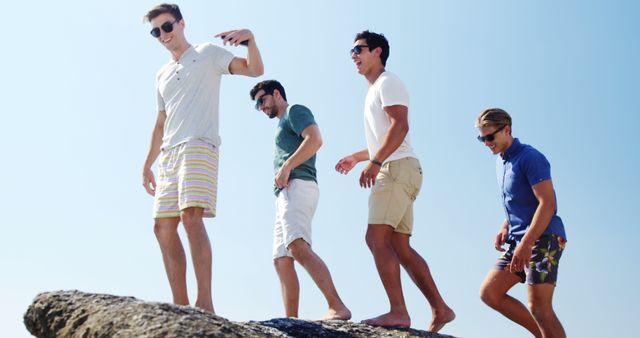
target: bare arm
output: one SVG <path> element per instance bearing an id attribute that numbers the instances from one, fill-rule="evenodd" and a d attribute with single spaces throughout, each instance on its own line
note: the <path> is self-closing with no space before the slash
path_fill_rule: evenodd
<path id="1" fill-rule="evenodd" d="M 384 162 L 403 142 L 409 130 L 408 117 L 408 107 L 401 105 L 395 105 L 391 106 L 383 107 L 389 118 L 391 123 L 380 148 L 377 153 L 373 155 L 372 161 Z M 360 186 L 362 187 L 369 188 L 375 184 L 375 179 L 380 169 L 380 165 L 371 162 L 362 170 L 360 178 Z"/>
<path id="2" fill-rule="evenodd" d="M 159 111 L 152 134 L 149 151 L 143 166 L 143 185 L 145 189 L 151 196 L 155 195 L 156 184 L 153 172 L 151 168 L 161 151 L 162 140 L 164 133 L 164 125 L 167 117 L 165 111 Z"/>
<path id="3" fill-rule="evenodd" d="M 224 37 L 223 43 L 226 45 L 228 43 L 237 46 L 243 41 L 248 41 L 247 49 L 247 58 L 234 57 L 229 66 L 229 70 L 232 74 L 243 75 L 253 77 L 258 77 L 264 73 L 264 68 L 260 53 L 253 34 L 249 29 L 241 29 L 239 30 L 233 30 L 217 34 L 216 37 Z"/>
<path id="4" fill-rule="evenodd" d="M 512 270 L 520 271 L 529 263 L 532 253 L 532 247 L 544 232 L 548 226 L 556 208 L 556 201 L 552 182 L 550 178 L 532 186 L 533 192 L 539 204 L 535 212 L 530 226 L 521 241 L 515 249 L 511 265 Z"/>
<path id="5" fill-rule="evenodd" d="M 303 141 L 293 154 L 285 161 L 282 167 L 276 175 L 275 178 L 275 183 L 278 188 L 283 188 L 288 186 L 289 176 L 291 171 L 309 159 L 318 151 L 322 144 L 322 139 L 319 128 L 315 123 L 307 127 L 302 131 L 301 136 L 303 137 Z"/>
<path id="6" fill-rule="evenodd" d="M 506 218 L 502 223 L 494 241 L 494 246 L 496 250 L 503 252 L 506 250 L 501 247 L 506 243 L 508 232 L 508 222 Z"/>
<path id="7" fill-rule="evenodd" d="M 346 175 L 350 170 L 354 168 L 357 163 L 364 161 L 369 160 L 368 149 L 364 149 L 349 155 L 348 155 L 339 160 L 335 167 L 338 172 Z"/>

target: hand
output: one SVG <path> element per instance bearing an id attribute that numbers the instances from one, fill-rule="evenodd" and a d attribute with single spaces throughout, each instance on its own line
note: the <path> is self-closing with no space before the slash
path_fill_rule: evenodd
<path id="1" fill-rule="evenodd" d="M 144 169 L 143 172 L 143 186 L 149 195 L 150 194 L 151 196 L 155 196 L 156 186 L 156 182 L 154 176 L 154 175 L 151 169 Z"/>
<path id="2" fill-rule="evenodd" d="M 371 162 L 370 161 L 366 167 L 365 167 L 361 173 L 359 181 L 360 182 L 360 186 L 364 188 L 369 188 L 375 185 L 375 181 L 376 177 L 380 170 L 380 166 L 377 165 Z"/>
<path id="3" fill-rule="evenodd" d="M 532 252 L 532 245 L 527 245 L 522 242 L 520 242 L 516 248 L 510 264 L 510 272 L 516 272 L 523 271 L 525 266 L 528 266 L 531 258 Z"/>
<path id="4" fill-rule="evenodd" d="M 505 250 L 502 246 L 506 243 L 507 235 L 507 229 L 505 228 L 501 228 L 501 229 L 497 234 L 495 238 L 494 246 L 497 251 L 504 252 Z"/>
<path id="5" fill-rule="evenodd" d="M 337 171 L 342 174 L 346 174 L 352 169 L 353 169 L 358 162 L 354 156 L 353 155 L 349 155 L 339 160 L 335 167 L 336 171 Z"/>
<path id="6" fill-rule="evenodd" d="M 216 34 L 215 37 L 219 37 L 223 39 L 223 45 L 227 45 L 228 42 L 231 45 L 236 46 L 240 45 L 242 42 L 247 41 L 253 40 L 254 37 L 252 32 L 247 29 L 241 29 L 237 30 L 232 30 Z"/>
<path id="7" fill-rule="evenodd" d="M 278 172 L 275 177 L 275 184 L 277 188 L 282 189 L 287 187 L 291 170 L 285 165 Z"/>

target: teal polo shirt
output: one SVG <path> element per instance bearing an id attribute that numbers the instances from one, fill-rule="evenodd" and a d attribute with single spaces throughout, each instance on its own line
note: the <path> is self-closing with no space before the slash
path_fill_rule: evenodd
<path id="1" fill-rule="evenodd" d="M 276 175 L 282 167 L 284 163 L 298 148 L 304 139 L 301 135 L 304 129 L 311 125 L 316 124 L 313 114 L 308 108 L 302 105 L 296 104 L 288 107 L 279 122 L 276 130 L 275 139 L 274 169 Z M 317 182 L 315 165 L 316 157 L 316 153 L 314 155 L 297 167 L 292 170 L 288 180 L 299 179 Z M 281 189 L 274 186 L 274 191 L 277 197 Z"/>

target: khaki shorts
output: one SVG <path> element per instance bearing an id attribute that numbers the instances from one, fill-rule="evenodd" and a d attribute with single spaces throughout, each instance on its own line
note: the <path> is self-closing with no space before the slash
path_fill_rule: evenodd
<path id="1" fill-rule="evenodd" d="M 179 217 L 182 210 L 191 207 L 198 207 L 204 209 L 203 217 L 215 217 L 216 211 L 216 201 L 218 166 L 218 148 L 202 140 L 194 139 L 181 144 L 162 152 L 159 161 L 158 175 L 153 214 L 153 218 Z"/>
<path id="2" fill-rule="evenodd" d="M 375 184 L 372 188 L 369 200 L 369 207 L 368 224 L 382 224 L 389 225 L 394 228 L 396 232 L 411 235 L 413 227 L 413 203 L 419 193 L 422 183 L 422 169 L 418 160 L 412 157 L 407 157 L 401 159 L 385 162 L 377 176 Z"/>

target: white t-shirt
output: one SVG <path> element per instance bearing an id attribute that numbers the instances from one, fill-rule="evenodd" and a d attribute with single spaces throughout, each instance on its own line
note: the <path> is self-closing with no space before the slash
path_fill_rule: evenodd
<path id="1" fill-rule="evenodd" d="M 233 54 L 225 49 L 210 43 L 205 43 L 189 47 L 177 62 L 172 60 L 159 70 L 156 77 L 157 107 L 158 112 L 165 111 L 167 115 L 164 127 L 164 133 L 162 146 L 165 150 L 192 139 L 201 139 L 218 147 L 221 142 L 219 134 L 219 98 L 221 75 L 229 73 L 229 65 L 233 58 Z"/>
<path id="2" fill-rule="evenodd" d="M 373 159 L 382 145 L 386 134 L 390 126 L 390 118 L 384 110 L 384 107 L 396 105 L 401 105 L 409 107 L 409 94 L 407 89 L 404 84 L 395 74 L 385 71 L 380 75 L 369 89 L 365 100 L 364 111 L 364 119 L 366 140 L 370 159 Z M 403 142 L 385 161 L 392 161 L 407 157 L 415 157 L 408 133 Z"/>

